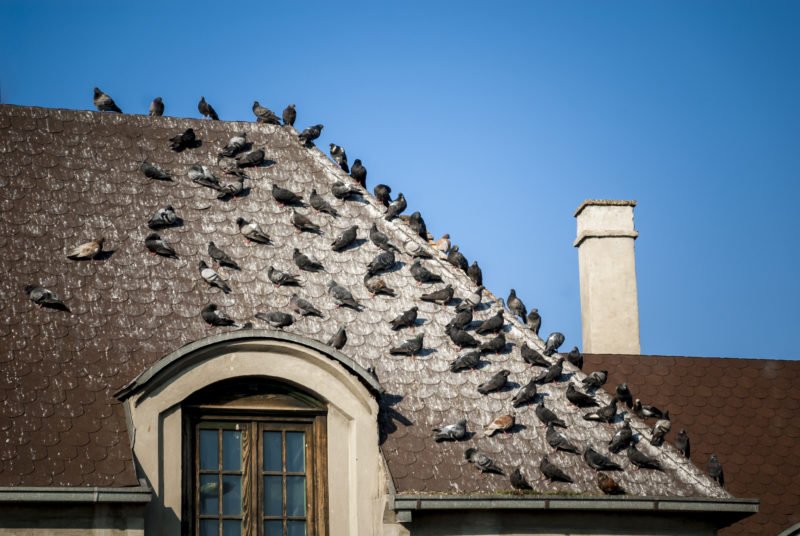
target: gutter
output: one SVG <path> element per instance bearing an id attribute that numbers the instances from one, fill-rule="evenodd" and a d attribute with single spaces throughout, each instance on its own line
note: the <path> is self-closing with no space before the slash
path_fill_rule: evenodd
<path id="1" fill-rule="evenodd" d="M 53 503 L 128 503 L 145 504 L 151 502 L 152 490 L 147 486 L 142 483 L 138 486 L 130 487 L 0 487 L 0 503 L 38 503 L 42 502 Z"/>

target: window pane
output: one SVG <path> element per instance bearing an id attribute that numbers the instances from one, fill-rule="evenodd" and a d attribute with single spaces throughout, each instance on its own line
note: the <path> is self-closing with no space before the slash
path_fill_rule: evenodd
<path id="1" fill-rule="evenodd" d="M 282 521 L 265 521 L 264 526 L 264 536 L 283 536 L 283 532 Z"/>
<path id="2" fill-rule="evenodd" d="M 282 477 L 278 476 L 268 476 L 264 478 L 264 507 L 265 515 L 270 516 L 283 516 L 282 505 Z"/>
<path id="3" fill-rule="evenodd" d="M 306 525 L 305 521 L 287 521 L 287 532 L 288 536 L 306 536 Z"/>
<path id="4" fill-rule="evenodd" d="M 218 434 L 217 430 L 200 430 L 200 469 L 208 469 L 217 470 L 219 457 L 218 448 Z"/>
<path id="5" fill-rule="evenodd" d="M 218 522 L 217 520 L 201 520 L 200 523 L 200 536 L 219 536 Z"/>
<path id="6" fill-rule="evenodd" d="M 241 431 L 225 430 L 223 433 L 223 470 L 234 471 L 241 471 Z"/>
<path id="7" fill-rule="evenodd" d="M 240 515 L 241 511 L 241 476 L 225 475 L 223 477 L 223 515 Z"/>
<path id="8" fill-rule="evenodd" d="M 224 520 L 223 523 L 223 536 L 241 536 L 241 521 L 233 520 Z"/>
<path id="9" fill-rule="evenodd" d="M 200 514 L 206 514 L 217 515 L 219 510 L 218 485 L 218 475 L 200 475 Z"/>
<path id="10" fill-rule="evenodd" d="M 282 445 L 281 432 L 265 432 L 264 435 L 263 448 L 264 452 L 263 469 L 265 471 L 282 471 Z"/>
<path id="11" fill-rule="evenodd" d="M 305 432 L 286 432 L 286 466 L 287 472 L 305 472 Z"/>
<path id="12" fill-rule="evenodd" d="M 305 491 L 305 482 L 306 478 L 302 476 L 288 476 L 286 481 L 287 505 L 287 516 L 305 516 L 305 511 L 306 500 Z"/>

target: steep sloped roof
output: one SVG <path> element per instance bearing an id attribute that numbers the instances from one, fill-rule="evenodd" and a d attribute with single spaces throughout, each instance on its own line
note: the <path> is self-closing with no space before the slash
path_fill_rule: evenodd
<path id="1" fill-rule="evenodd" d="M 363 367 L 374 367 L 387 394 L 381 399 L 382 450 L 398 492 L 447 493 L 489 493 L 510 489 L 506 477 L 483 475 L 462 460 L 465 448 L 476 445 L 509 471 L 519 463 L 530 480 L 537 480 L 540 456 L 549 450 L 531 405 L 518 412 L 518 429 L 507 438 L 475 438 L 459 443 L 433 443 L 430 428 L 467 416 L 470 430 L 480 432 L 494 417 L 508 411 L 514 389 L 482 396 L 475 387 L 499 370 L 510 369 L 512 386 L 525 384 L 535 373 L 518 356 L 523 341 L 540 348 L 543 342 L 515 320 L 507 321 L 508 352 L 487 357 L 479 372 L 452 374 L 447 365 L 459 354 L 443 331 L 455 309 L 419 301 L 419 295 L 439 286 L 417 285 L 409 273 L 410 256 L 403 254 L 385 281 L 398 291 L 398 298 L 370 297 L 362 282 L 366 265 L 379 251 L 370 241 L 338 254 L 329 248 L 330 241 L 345 228 L 358 224 L 362 239 L 375 221 L 398 246 L 411 239 L 424 244 L 402 221 L 384 222 L 383 209 L 370 194 L 361 201 L 338 202 L 329 193 L 334 180 L 349 180 L 320 150 L 302 148 L 293 129 L 273 126 L 4 106 L 0 108 L 0 218 L 4 276 L 0 284 L 0 397 L 0 485 L 136 485 L 122 409 L 112 394 L 171 351 L 221 329 L 209 329 L 198 314 L 211 301 L 242 322 L 265 310 L 285 310 L 294 291 L 323 310 L 325 318 L 299 318 L 287 331 L 325 342 L 341 326 L 346 326 L 349 342 L 341 351 Z M 234 133 L 243 131 L 275 163 L 248 172 L 253 179 L 251 193 L 238 201 L 220 202 L 212 191 L 189 182 L 185 172 L 195 162 L 213 166 L 218 151 Z M 645 445 L 641 449 L 662 459 L 666 473 L 626 470 L 616 476 L 629 493 L 638 495 L 724 497 L 728 495 L 669 447 L 658 450 Z M 323 234 L 297 233 L 289 221 L 291 210 L 274 202 L 269 190 L 273 182 L 302 194 L 305 200 L 314 187 L 340 211 L 338 219 L 299 208 L 322 226 Z M 615 429 L 587 422 L 565 399 L 566 381 L 541 387 L 549 406 L 570 424 L 565 433 L 573 442 L 602 450 Z M 143 245 L 148 217 L 165 202 L 174 205 L 185 224 L 161 233 L 177 250 L 179 259 L 150 256 Z M 210 239 L 240 262 L 242 271 L 224 271 L 234 291 L 226 296 L 201 281 L 196 268 Z M 412 335 L 392 332 L 387 321 L 414 305 L 418 305 L 427 349 L 416 358 L 390 356 L 387 349 Z M 537 483 L 538 492 L 598 494 L 594 472 L 577 456 L 558 452 L 550 457 L 575 479 L 574 485 Z M 269 265 L 296 273 L 291 254 L 294 247 L 319 257 L 329 273 L 302 273 L 303 288 L 273 287 L 265 272 Z M 38 283 L 61 293 L 72 313 L 35 308 L 22 292 L 24 285 Z M 112 255 L 103 261 L 75 262 L 65 259 L 65 249 L 101 234 Z M 463 298 L 474 290 L 469 278 L 440 258 L 427 263 Z M 349 289 L 364 306 L 363 313 L 336 307 L 325 289 L 330 276 Z M 235 221 L 239 215 L 258 223 L 272 236 L 272 245 L 250 245 L 239 235 Z M 167 140 L 188 127 L 193 127 L 203 145 L 180 153 L 170 151 Z M 173 183 L 147 180 L 136 168 L 143 157 L 174 173 Z M 498 311 L 498 301 L 489 294 L 476 318 L 485 319 Z M 572 366 L 564 365 L 567 375 L 582 377 Z M 611 456 L 628 467 L 624 456 Z"/>
<path id="2" fill-rule="evenodd" d="M 779 360 L 625 355 L 586 355 L 586 370 L 608 369 L 610 382 L 626 379 L 634 396 L 662 409 L 669 409 L 673 426 L 666 440 L 673 441 L 677 432 L 684 427 L 690 436 L 693 462 L 704 468 L 712 452 L 717 454 L 724 468 L 727 490 L 739 497 L 756 497 L 760 499 L 759 513 L 720 532 L 723 536 L 777 534 L 800 522 L 800 362 Z"/>

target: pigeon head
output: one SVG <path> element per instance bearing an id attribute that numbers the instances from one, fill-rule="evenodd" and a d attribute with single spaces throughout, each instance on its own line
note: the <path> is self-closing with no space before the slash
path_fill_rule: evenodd
<path id="1" fill-rule="evenodd" d="M 450 235 L 446 233 L 447 234 L 442 235 L 442 238 L 445 239 L 450 239 Z"/>
<path id="2" fill-rule="evenodd" d="M 296 104 L 289 104 L 288 107 L 289 108 L 293 110 L 294 110 L 296 106 L 294 105 Z"/>
<path id="3" fill-rule="evenodd" d="M 510 296 L 516 296 L 516 293 L 514 288 L 513 287 L 510 291 Z"/>
<path id="4" fill-rule="evenodd" d="M 331 278 L 327 284 L 327 286 L 329 289 L 335 286 L 337 286 L 337 283 L 333 280 Z"/>
<path id="5" fill-rule="evenodd" d="M 466 419 L 460 419 L 457 424 L 461 427 L 465 427 L 467 422 Z"/>
<path id="6" fill-rule="evenodd" d="M 244 218 L 240 217 L 239 216 L 236 220 L 237 225 L 241 228 L 243 226 L 247 224 L 246 220 Z"/>
<path id="7" fill-rule="evenodd" d="M 200 270 L 203 270 L 209 267 L 208 266 L 203 260 L 200 260 L 198 265 Z"/>
<path id="8" fill-rule="evenodd" d="M 469 448 L 465 451 L 465 459 L 468 460 L 472 459 L 474 455 L 478 452 L 476 448 L 473 447 Z"/>
<path id="9" fill-rule="evenodd" d="M 98 87 L 94 87 L 94 98 L 98 98 L 102 93 L 102 92 Z"/>
<path id="10" fill-rule="evenodd" d="M 358 166 L 362 165 L 362 161 L 359 159 L 355 159 L 353 164 L 354 166 Z"/>
<path id="11" fill-rule="evenodd" d="M 453 245 L 451 249 L 451 253 L 457 253 L 459 250 L 459 246 L 457 245 Z"/>
<path id="12" fill-rule="evenodd" d="M 146 240 L 150 241 L 155 240 L 159 240 L 161 239 L 159 235 L 156 233 L 150 233 L 146 238 Z"/>
<path id="13" fill-rule="evenodd" d="M 334 143 L 329 143 L 330 150 L 333 151 L 336 146 Z"/>
<path id="14" fill-rule="evenodd" d="M 510 371 L 508 370 L 504 370 L 500 371 L 500 373 L 501 375 L 507 378 L 510 374 Z"/>
<path id="15" fill-rule="evenodd" d="M 205 99 L 204 96 L 201 96 L 200 102 L 203 103 L 205 103 Z"/>
<path id="16" fill-rule="evenodd" d="M 162 101 L 162 97 L 156 97 L 154 100 L 154 102 L 159 103 L 163 102 Z"/>
<path id="17" fill-rule="evenodd" d="M 253 109 L 257 108 L 261 106 L 259 102 L 260 101 L 255 100 L 253 103 Z"/>
<path id="18" fill-rule="evenodd" d="M 24 292 L 29 295 L 31 294 L 31 292 L 37 287 L 34 285 L 26 285 L 24 288 Z"/>

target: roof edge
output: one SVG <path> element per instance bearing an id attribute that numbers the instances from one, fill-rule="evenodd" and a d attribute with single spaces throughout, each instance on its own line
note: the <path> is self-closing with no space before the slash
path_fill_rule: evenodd
<path id="1" fill-rule="evenodd" d="M 59 503 L 130 503 L 145 504 L 150 502 L 152 497 L 152 490 L 145 484 L 133 487 L 0 487 L 0 503 L 40 502 Z"/>
<path id="2" fill-rule="evenodd" d="M 636 200 L 594 200 L 590 199 L 582 202 L 580 206 L 576 210 L 574 213 L 574 217 L 579 216 L 584 209 L 589 206 L 628 206 L 635 207 L 637 203 Z"/>

